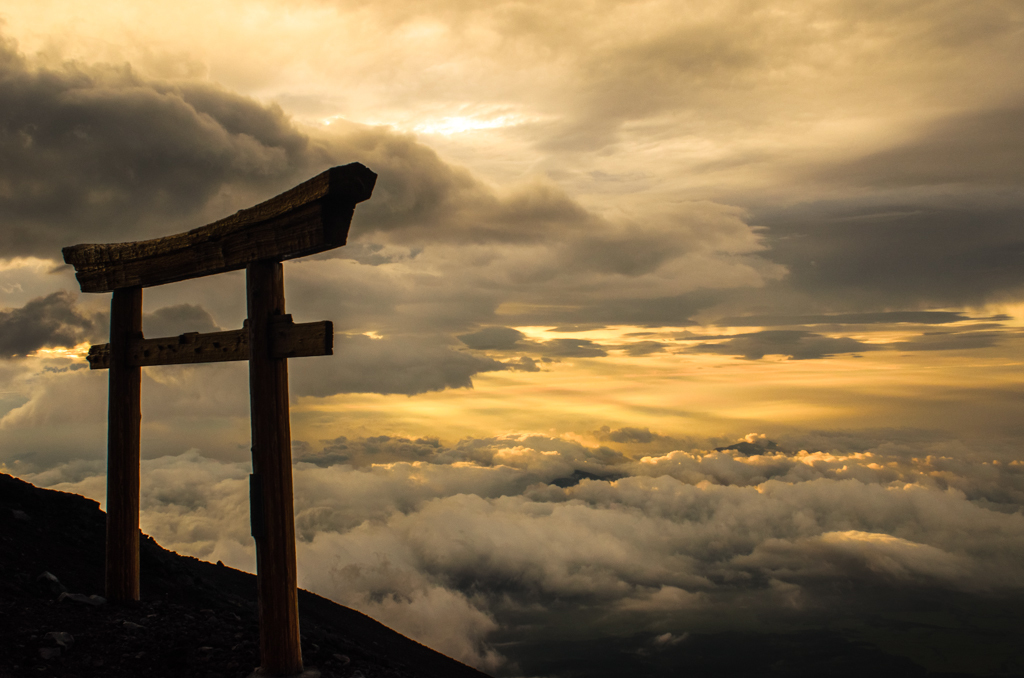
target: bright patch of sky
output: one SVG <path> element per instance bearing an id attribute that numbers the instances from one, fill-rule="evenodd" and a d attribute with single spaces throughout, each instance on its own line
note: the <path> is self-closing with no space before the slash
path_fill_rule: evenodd
<path id="1" fill-rule="evenodd" d="M 873 611 L 885 610 L 891 590 L 1001 591 L 1008 601 L 1020 595 L 1022 382 L 1024 163 L 1024 10 L 1018 2 L 622 2 L 333 1 L 158 2 L 38 0 L 0 8 L 0 128 L 0 264 L 0 469 L 102 498 L 106 374 L 87 369 L 81 354 L 107 337 L 108 295 L 82 295 L 59 250 L 74 243 L 137 240 L 180 232 L 252 205 L 335 165 L 359 160 L 379 174 L 373 198 L 358 206 L 346 247 L 284 266 L 289 310 L 297 321 L 333 320 L 336 355 L 289 363 L 297 483 L 305 483 L 298 519 L 307 583 L 483 667 L 513 673 L 495 647 L 532 647 L 577 626 L 593 644 L 642 626 L 651 638 L 629 652 L 668 652 L 711 618 L 738 629 L 753 611 L 795 610 L 794 599 L 844 609 L 820 581 L 858 582 Z M 252 554 L 243 512 L 249 447 L 248 394 L 244 364 L 144 369 L 143 478 L 171 489 L 144 506 L 144 525 L 170 547 L 245 567 Z M 145 290 L 147 335 L 240 328 L 246 309 L 241 273 Z M 715 582 L 768 582 L 729 597 Z M 530 637 L 515 615 L 530 608 L 541 639 Z M 581 608 L 568 613 L 547 603 L 573 596 Z M 393 570 L 365 560 L 366 553 L 385 553 Z M 567 487 L 556 484 L 583 472 L 598 476 Z M 507 592 L 509 581 L 529 582 L 529 592 Z M 459 633 L 436 635 L 439 617 Z M 371 594 L 398 591 L 392 605 Z"/>

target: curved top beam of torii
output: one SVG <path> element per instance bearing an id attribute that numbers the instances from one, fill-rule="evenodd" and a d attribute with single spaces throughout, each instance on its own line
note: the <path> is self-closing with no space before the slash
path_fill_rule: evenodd
<path id="1" fill-rule="evenodd" d="M 256 261 L 282 261 L 325 251 L 345 244 L 355 205 L 370 198 L 378 175 L 359 163 L 334 167 L 271 199 L 221 220 L 180 234 L 144 241 L 107 244 L 79 244 L 63 248 L 64 262 L 74 265 L 83 292 L 106 292 L 129 287 L 147 287 L 241 269 Z"/>

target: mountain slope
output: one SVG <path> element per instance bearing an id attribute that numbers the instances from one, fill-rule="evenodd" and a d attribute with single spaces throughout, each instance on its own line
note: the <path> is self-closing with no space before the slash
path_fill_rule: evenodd
<path id="1" fill-rule="evenodd" d="M 95 501 L 80 496 L 40 488 L 0 473 L 0 678 L 23 676 L 101 677 L 174 676 L 237 678 L 247 676 L 259 665 L 255 575 L 168 552 L 144 534 L 141 547 L 141 602 L 127 605 L 95 604 L 87 596 L 103 593 L 105 516 Z M 318 668 L 324 678 L 359 676 L 373 678 L 486 678 L 485 674 L 416 643 L 364 615 L 306 591 L 298 591 L 305 665 Z M 61 599 L 62 591 L 80 595 Z"/>

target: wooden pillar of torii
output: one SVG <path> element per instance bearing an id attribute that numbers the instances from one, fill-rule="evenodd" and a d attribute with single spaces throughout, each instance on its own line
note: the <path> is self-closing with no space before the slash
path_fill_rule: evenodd
<path id="1" fill-rule="evenodd" d="M 139 542 L 141 371 L 142 366 L 249 360 L 253 473 L 250 478 L 250 512 L 253 537 L 256 541 L 262 675 L 292 676 L 303 672 L 298 615 L 287 369 L 287 358 L 332 354 L 333 328 L 331 321 L 295 324 L 285 310 L 282 261 L 325 251 L 345 244 L 355 204 L 370 198 L 377 175 L 359 163 L 332 168 L 272 199 L 214 223 L 177 235 L 146 241 L 110 244 L 84 244 L 63 248 L 65 262 L 74 265 L 82 292 L 112 292 L 109 344 L 92 346 L 88 358 L 91 369 L 109 369 L 106 568 L 106 596 L 113 601 L 139 600 Z M 248 320 L 241 330 L 152 339 L 142 337 L 142 288 L 231 271 L 246 268 Z"/>

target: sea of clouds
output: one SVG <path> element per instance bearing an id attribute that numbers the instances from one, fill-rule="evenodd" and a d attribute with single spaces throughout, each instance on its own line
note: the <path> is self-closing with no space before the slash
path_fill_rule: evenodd
<path id="1" fill-rule="evenodd" d="M 294 480 L 300 585 L 364 612 L 426 644 L 498 675 L 516 675 L 515 651 L 495 642 L 525 641 L 545 633 L 593 640 L 623 634 L 646 634 L 656 647 L 694 632 L 779 630 L 819 624 L 842 609 L 859 616 L 884 613 L 886 595 L 942 591 L 978 597 L 1019 596 L 1024 586 L 1024 462 L 984 460 L 960 443 L 835 438 L 844 449 L 785 449 L 754 433 L 730 449 L 667 450 L 645 455 L 634 452 L 646 445 L 666 447 L 671 441 L 641 429 L 589 432 L 609 440 L 607 445 L 530 434 L 463 440 L 449 447 L 432 438 L 415 440 L 382 436 L 295 444 Z M 143 461 L 142 527 L 167 548 L 253 571 L 254 548 L 248 525 L 248 464 L 217 461 L 195 451 Z M 105 477 L 80 466 L 61 466 L 26 478 L 32 482 L 103 499 Z M 615 438 L 632 442 L 630 455 L 618 450 Z"/>

